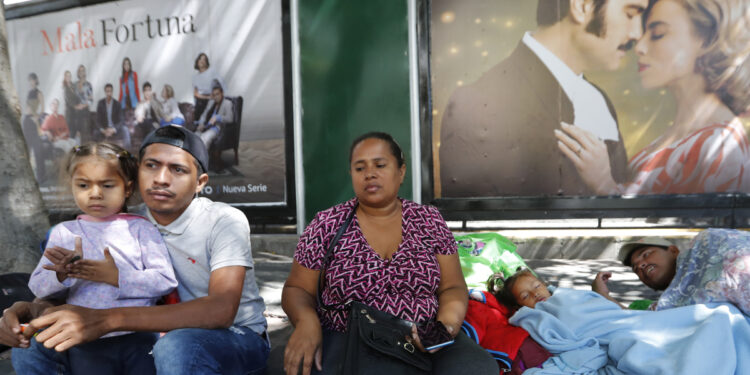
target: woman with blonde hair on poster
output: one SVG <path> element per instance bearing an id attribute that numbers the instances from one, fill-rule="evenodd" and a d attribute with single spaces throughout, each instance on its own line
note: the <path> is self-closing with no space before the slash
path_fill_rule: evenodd
<path id="1" fill-rule="evenodd" d="M 674 194 L 732 192 L 750 192 L 750 144 L 739 117 L 750 108 L 750 94 L 747 89 L 750 84 L 750 32 L 750 0 L 658 0 L 651 3 L 645 17 L 643 36 L 635 47 L 642 84 L 645 88 L 667 88 L 676 100 L 676 114 L 673 124 L 658 138 L 630 159 L 628 183 L 617 184 L 612 177 L 605 145 L 593 135 L 575 126 L 562 124 L 563 131 L 556 130 L 559 148 L 574 164 L 585 183 L 599 195 L 626 194 Z"/>
<path id="2" fill-rule="evenodd" d="M 179 105 L 177 101 L 174 97 L 174 90 L 172 86 L 168 84 L 165 84 L 161 92 L 162 100 L 162 112 L 163 118 L 160 119 L 160 125 L 165 126 L 170 124 L 174 125 L 185 126 L 185 120 L 183 115 L 179 108 Z"/>

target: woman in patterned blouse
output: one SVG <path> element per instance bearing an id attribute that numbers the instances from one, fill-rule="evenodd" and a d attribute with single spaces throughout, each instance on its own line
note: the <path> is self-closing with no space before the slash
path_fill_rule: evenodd
<path id="1" fill-rule="evenodd" d="M 348 318 L 348 302 L 355 300 L 408 321 L 420 323 L 435 319 L 443 323 L 455 339 L 455 343 L 432 353 L 433 373 L 444 374 L 468 373 L 497 375 L 499 369 L 493 359 L 460 330 L 467 307 L 467 289 L 460 267 L 455 240 L 436 208 L 415 203 L 398 197 L 398 190 L 404 179 L 406 168 L 400 147 L 389 134 L 369 133 L 355 139 L 350 150 L 350 171 L 355 198 L 318 213 L 300 238 L 291 271 L 283 290 L 282 305 L 295 329 L 286 347 L 284 365 L 287 374 L 297 374 L 301 363 L 304 373 L 332 373 L 342 358 L 343 350 L 336 350 L 345 337 Z M 325 272 L 325 285 L 321 298 L 324 304 L 342 307 L 325 311 L 316 306 L 317 283 L 324 256 L 332 238 L 353 211 L 355 215 L 341 237 Z M 422 348 L 416 333 L 412 339 L 416 347 Z"/>
<path id="2" fill-rule="evenodd" d="M 670 91 L 676 100 L 676 115 L 672 125 L 658 138 L 630 159 L 629 166 L 630 174 L 627 184 L 616 184 L 611 174 L 605 145 L 591 134 L 577 127 L 563 124 L 563 132 L 556 131 L 559 148 L 574 164 L 588 186 L 600 195 L 619 194 L 674 194 L 724 192 L 750 192 L 750 144 L 739 116 L 746 112 L 750 104 L 750 32 L 750 2 L 731 0 L 657 0 L 647 11 L 644 34 L 636 46 L 642 84 L 646 89 L 664 87 Z"/>

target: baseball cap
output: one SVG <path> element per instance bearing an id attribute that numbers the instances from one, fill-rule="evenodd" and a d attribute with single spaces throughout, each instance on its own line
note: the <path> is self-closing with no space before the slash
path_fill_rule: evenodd
<path id="1" fill-rule="evenodd" d="M 630 257 L 632 252 L 637 249 L 646 246 L 654 246 L 666 248 L 675 244 L 663 238 L 651 236 L 652 237 L 645 237 L 635 241 L 628 242 L 622 245 L 618 253 L 617 259 L 621 261 L 624 265 L 630 267 L 631 265 Z"/>
<path id="2" fill-rule="evenodd" d="M 149 145 L 156 143 L 168 144 L 182 149 L 188 152 L 196 159 L 202 170 L 201 173 L 206 173 L 208 164 L 208 152 L 204 143 L 198 135 L 181 126 L 168 125 L 157 129 L 148 134 L 143 141 L 139 153 L 142 154 L 144 149 Z"/>

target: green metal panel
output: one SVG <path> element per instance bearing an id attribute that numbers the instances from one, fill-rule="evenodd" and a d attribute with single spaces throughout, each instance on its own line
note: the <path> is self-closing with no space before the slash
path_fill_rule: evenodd
<path id="1" fill-rule="evenodd" d="M 299 0 L 299 26 L 303 157 L 306 223 L 319 211 L 353 197 L 348 168 L 348 150 L 352 139 L 368 131 L 384 131 L 393 135 L 401 145 L 409 162 L 410 158 L 410 114 L 407 1 Z M 411 199 L 412 193 L 410 165 L 407 165 L 407 174 L 400 192 L 401 197 Z"/>

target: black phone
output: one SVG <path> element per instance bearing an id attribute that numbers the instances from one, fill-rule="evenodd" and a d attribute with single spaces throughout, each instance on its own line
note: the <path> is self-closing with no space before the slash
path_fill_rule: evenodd
<path id="1" fill-rule="evenodd" d="M 424 348 L 428 351 L 452 344 L 455 338 L 448 332 L 443 322 L 433 320 L 419 325 L 417 329 L 420 340 Z"/>
<path id="2" fill-rule="evenodd" d="M 68 261 L 68 264 L 71 264 L 81 259 L 82 258 L 78 255 L 76 255 Z"/>

